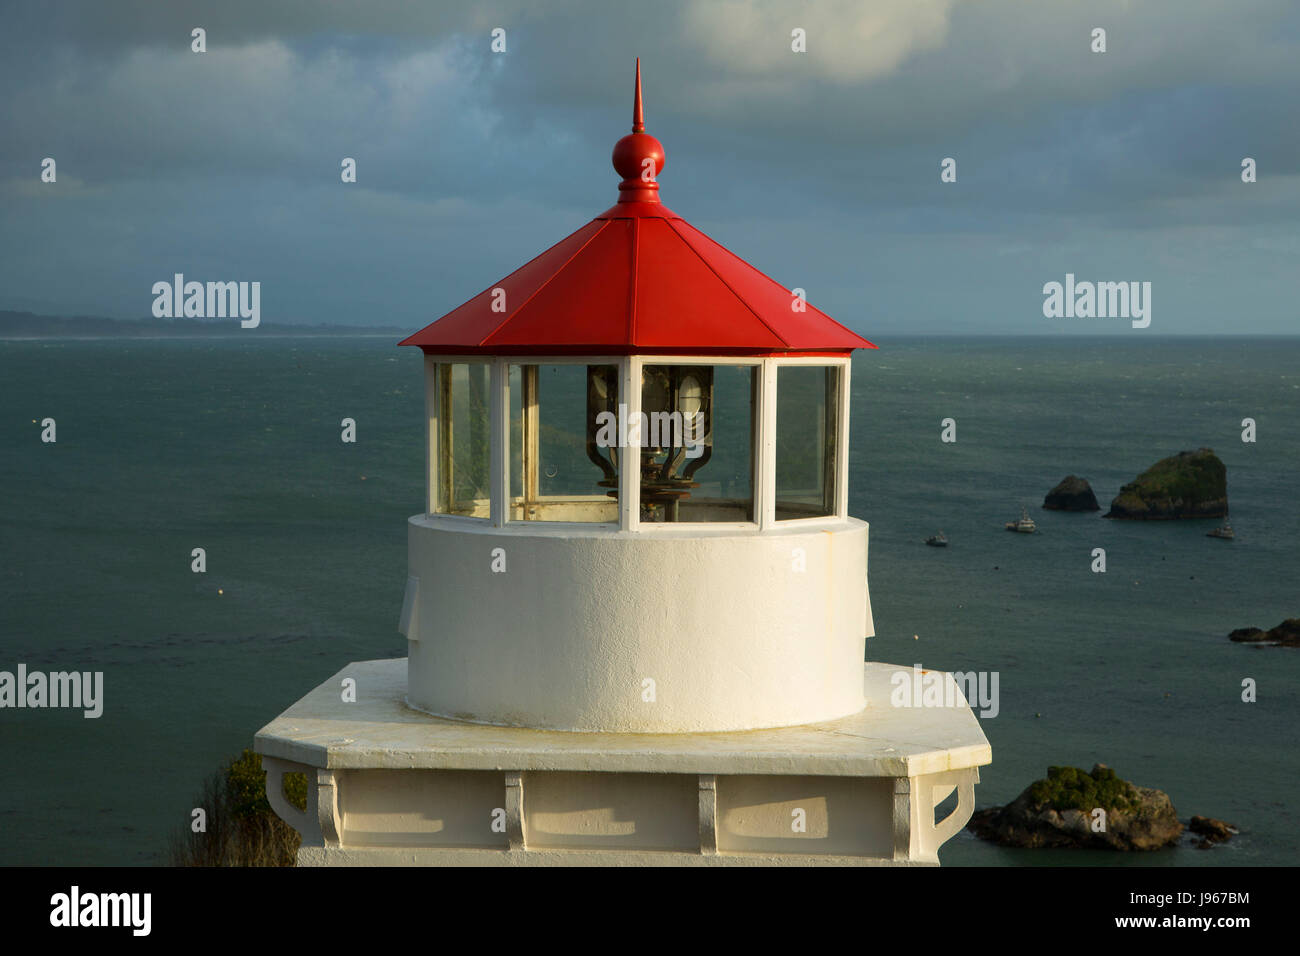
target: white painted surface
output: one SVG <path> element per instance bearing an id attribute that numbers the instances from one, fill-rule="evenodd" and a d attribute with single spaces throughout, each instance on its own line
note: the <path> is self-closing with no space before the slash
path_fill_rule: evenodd
<path id="1" fill-rule="evenodd" d="M 937 860 L 775 853 L 732 853 L 706 854 L 663 851 L 626 851 L 557 849 L 545 848 L 509 851 L 474 849 L 422 848 L 325 847 L 304 845 L 298 852 L 297 863 L 299 867 L 335 866 L 396 867 L 694 867 L 925 867 L 939 865 Z"/>
<path id="2" fill-rule="evenodd" d="M 754 852 L 797 855 L 808 854 L 848 855 L 887 858 L 892 856 L 894 843 L 892 822 L 893 780 L 881 777 L 817 777 L 765 775 L 720 775 L 717 779 L 717 845 L 719 852 Z M 793 826 L 797 814 L 800 828 Z"/>
<path id="3" fill-rule="evenodd" d="M 466 724 L 421 714 L 406 707 L 406 662 L 400 659 L 351 663 L 258 733 L 255 745 L 268 769 L 268 794 L 279 791 L 280 774 L 289 769 L 309 776 L 308 814 L 271 797 L 277 812 L 304 835 L 299 865 L 687 865 L 936 864 L 938 848 L 970 819 L 979 766 L 990 761 L 989 744 L 954 683 L 953 706 L 894 707 L 891 702 L 894 675 L 908 669 L 882 664 L 865 664 L 863 687 L 868 706 L 855 715 L 823 723 L 762 731 L 698 734 L 583 734 Z M 956 811 L 936 825 L 933 808 L 956 787 L 960 799 Z M 357 681 L 357 702 L 343 703 L 337 690 L 345 676 Z"/>
<path id="4" fill-rule="evenodd" d="M 634 735 L 562 732 L 477 725 L 430 716 L 407 707 L 407 660 L 400 658 L 351 663 L 298 701 L 256 734 L 255 749 L 261 754 L 309 766 L 334 769 L 436 769 L 737 774 L 789 774 L 819 776 L 913 777 L 988 765 L 992 751 L 979 722 L 954 684 L 953 707 L 892 707 L 893 676 L 911 667 L 878 663 L 859 664 L 855 671 L 868 705 L 856 714 L 833 721 L 754 732 Z M 343 703 L 338 687 L 345 676 L 357 681 L 357 702 Z"/>
<path id="5" fill-rule="evenodd" d="M 400 613 L 398 631 L 409 638 L 414 639 L 418 636 L 418 627 L 415 613 L 418 597 L 419 579 L 413 576 L 408 576 L 404 596 L 403 605 Z"/>
<path id="6" fill-rule="evenodd" d="M 847 716 L 863 709 L 861 668 L 872 627 L 867 587 L 867 524 L 852 518 L 763 531 L 721 530 L 695 525 L 648 535 L 602 528 L 514 523 L 496 529 L 485 523 L 421 515 L 408 521 L 409 575 L 419 580 L 409 647 L 409 704 L 432 714 L 497 725 L 597 732 L 673 733 L 742 730 L 804 724 Z"/>

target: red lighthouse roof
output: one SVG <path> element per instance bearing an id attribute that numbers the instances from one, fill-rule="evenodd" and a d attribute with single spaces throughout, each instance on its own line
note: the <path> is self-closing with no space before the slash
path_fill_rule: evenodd
<path id="1" fill-rule="evenodd" d="M 616 205 L 475 297 L 400 343 L 419 346 L 428 354 L 617 354 L 640 353 L 762 355 L 801 353 L 845 354 L 853 349 L 875 347 L 687 223 L 659 201 L 657 176 L 665 164 L 663 146 L 645 131 L 638 60 L 633 131 L 616 143 L 611 161 L 622 178 Z"/>

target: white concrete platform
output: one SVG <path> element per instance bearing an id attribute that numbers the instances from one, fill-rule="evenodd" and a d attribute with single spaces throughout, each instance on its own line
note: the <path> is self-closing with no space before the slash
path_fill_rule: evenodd
<path id="1" fill-rule="evenodd" d="M 406 705 L 406 658 L 351 663 L 258 732 L 255 745 L 268 771 L 268 794 L 276 811 L 304 836 L 299 864 L 773 865 L 818 863 L 937 864 L 937 848 L 970 819 L 979 766 L 991 763 L 991 748 L 956 685 L 953 707 L 893 707 L 891 676 L 912 668 L 868 662 L 864 672 L 865 709 L 829 722 L 766 730 L 686 734 L 617 734 L 550 731 L 465 723 L 426 715 Z M 284 772 L 307 772 L 310 787 L 306 815 L 287 804 L 280 789 Z M 936 824 L 933 809 L 956 789 L 958 808 Z M 343 701 L 343 679 L 356 680 L 356 702 Z"/>

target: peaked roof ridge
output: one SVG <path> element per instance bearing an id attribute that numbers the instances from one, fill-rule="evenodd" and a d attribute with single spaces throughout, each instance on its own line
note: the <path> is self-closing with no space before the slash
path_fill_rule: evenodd
<path id="1" fill-rule="evenodd" d="M 495 335 L 511 320 L 519 315 L 535 297 L 539 294 L 592 244 L 609 225 L 608 220 L 600 224 L 558 268 L 554 270 L 525 297 L 524 301 L 512 311 L 508 306 L 503 318 L 490 333 L 482 338 L 480 345 L 484 344 Z M 492 288 L 499 287 L 511 277 L 507 276 Z M 571 238 L 583 230 L 579 229 L 565 238 Z M 585 228 L 599 220 L 592 220 Z M 510 276 L 521 270 L 515 270 Z"/>
<path id="2" fill-rule="evenodd" d="M 640 219 L 635 217 L 631 220 L 632 234 L 630 248 L 631 266 L 628 299 L 628 308 L 626 340 L 631 343 L 636 341 L 636 320 L 637 290 L 639 282 L 639 269 L 638 269 L 640 237 Z M 639 92 L 639 70 L 638 72 L 638 94 Z"/>
<path id="3" fill-rule="evenodd" d="M 708 260 L 682 232 L 670 221 L 666 222 L 669 227 L 736 299 L 766 328 L 779 341 L 785 346 L 790 347 L 791 343 L 760 314 L 726 279 L 722 277 Z M 685 225 L 704 236 L 703 232 L 697 229 L 684 220 L 679 220 Z M 764 275 L 770 281 L 776 282 Z"/>
<path id="4" fill-rule="evenodd" d="M 710 242 L 756 276 L 773 284 L 784 291 L 789 292 L 784 285 L 760 270 L 747 260 L 733 252 L 686 220 L 677 217 L 679 221 L 699 235 Z M 867 340 L 857 332 L 838 321 L 805 299 L 805 306 L 810 309 L 827 322 L 831 323 L 843 331 L 865 343 L 862 347 L 877 348 L 877 346 Z M 687 240 L 694 251 L 694 245 Z"/>
<path id="5" fill-rule="evenodd" d="M 540 261 L 559 247 L 599 221 L 594 219 L 555 242 L 513 270 L 505 276 L 469 298 L 430 324 L 408 336 L 397 345 L 401 346 L 425 344 L 416 340 L 421 334 L 430 330 L 433 325 L 466 307 L 481 297 L 502 286 L 512 278 Z M 508 309 L 504 317 L 488 335 L 481 338 L 479 345 L 502 327 L 515 313 Z M 585 240 L 579 249 L 583 248 L 604 228 L 603 224 L 592 231 L 592 235 Z M 556 273 L 552 272 L 541 285 L 545 285 Z M 565 260 L 565 265 L 572 261 L 572 255 Z"/>

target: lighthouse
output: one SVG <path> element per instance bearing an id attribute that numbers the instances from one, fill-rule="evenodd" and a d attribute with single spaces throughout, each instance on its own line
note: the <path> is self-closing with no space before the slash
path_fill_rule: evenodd
<path id="1" fill-rule="evenodd" d="M 868 524 L 847 512 L 851 353 L 873 345 L 693 227 L 660 200 L 665 147 L 646 131 L 638 61 L 631 132 L 613 146 L 618 199 L 608 210 L 401 344 L 423 351 L 426 459 L 424 511 L 408 520 L 408 573 L 398 627 L 409 643 L 406 659 L 353 662 L 258 733 L 271 804 L 303 837 L 299 864 L 515 864 L 938 863 L 937 848 L 970 819 L 979 767 L 991 760 L 990 748 L 960 691 L 935 706 L 890 695 L 905 667 L 866 662 L 866 641 L 874 632 L 867 581 Z M 283 773 L 307 773 L 310 800 L 305 814 L 283 799 Z M 936 821 L 936 807 L 955 791 L 956 807 Z"/>

